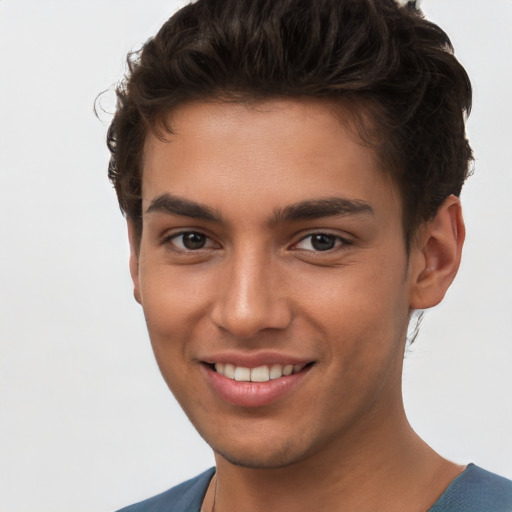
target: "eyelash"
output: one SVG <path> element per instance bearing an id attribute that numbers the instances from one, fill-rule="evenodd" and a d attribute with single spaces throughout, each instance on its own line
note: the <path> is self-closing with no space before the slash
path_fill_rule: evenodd
<path id="1" fill-rule="evenodd" d="M 217 245 L 208 235 L 207 235 L 199 231 L 190 230 L 188 231 L 182 231 L 165 237 L 162 241 L 163 245 L 171 244 L 174 250 L 178 252 L 185 253 L 189 253 L 198 252 L 205 249 L 208 250 L 216 247 L 211 247 Z M 205 244 L 211 245 L 207 247 L 200 247 L 195 249 L 187 248 L 183 242 L 183 238 L 187 235 L 193 235 L 198 236 L 205 239 Z M 177 246 L 176 240 L 182 238 L 181 247 Z"/>
<path id="2" fill-rule="evenodd" d="M 352 245 L 351 241 L 338 235 L 327 232 L 318 231 L 309 234 L 303 237 L 297 242 L 291 246 L 291 250 L 295 250 L 316 253 L 330 253 L 347 246 Z M 162 240 L 162 244 L 165 245 L 170 243 L 175 251 L 183 253 L 191 253 L 198 252 L 202 250 L 209 250 L 213 248 L 219 248 L 220 246 L 214 242 L 209 236 L 199 231 L 189 230 L 191 231 L 184 231 L 167 236 Z M 195 248 L 186 247 L 183 241 L 183 237 L 187 235 L 194 235 L 204 239 L 204 244 L 208 245 Z M 334 246 L 323 250 L 314 247 L 313 237 L 324 237 L 334 242 Z M 313 247 L 312 249 L 301 247 L 298 246 L 308 239 Z M 182 237 L 181 247 L 177 246 L 176 240 Z"/>
<path id="3" fill-rule="evenodd" d="M 327 232 L 317 231 L 319 232 L 310 233 L 302 238 L 293 246 L 295 250 L 301 250 L 309 252 L 320 253 L 330 253 L 337 250 L 341 249 L 347 246 L 352 245 L 352 241 L 338 235 Z M 297 246 L 306 240 L 310 239 L 310 244 L 313 245 L 313 237 L 326 237 L 334 241 L 334 247 L 323 250 L 312 248 L 314 249 L 304 249 Z"/>

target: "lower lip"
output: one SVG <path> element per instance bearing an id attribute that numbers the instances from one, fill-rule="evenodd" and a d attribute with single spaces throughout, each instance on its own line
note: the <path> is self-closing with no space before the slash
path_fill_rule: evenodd
<path id="1" fill-rule="evenodd" d="M 310 369 L 309 365 L 298 373 L 264 382 L 242 382 L 227 378 L 213 370 L 210 366 L 203 365 L 207 378 L 211 386 L 218 396 L 228 403 L 240 407 L 247 407 L 251 408 L 269 405 L 279 400 L 293 392 L 302 381 Z"/>

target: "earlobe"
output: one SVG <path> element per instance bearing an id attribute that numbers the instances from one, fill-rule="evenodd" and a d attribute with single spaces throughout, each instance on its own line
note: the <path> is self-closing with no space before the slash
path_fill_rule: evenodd
<path id="1" fill-rule="evenodd" d="M 442 300 L 453 280 L 459 268 L 465 235 L 465 230 L 460 202 L 456 196 L 452 195 L 445 200 L 432 220 L 424 225 L 412 250 L 415 254 L 410 256 L 415 259 L 411 263 L 412 278 L 411 282 L 410 307 L 414 309 L 425 309 L 435 306 Z"/>
<path id="2" fill-rule="evenodd" d="M 139 259 L 140 243 L 136 234 L 135 233 L 135 228 L 132 221 L 128 220 L 127 222 L 129 242 L 130 248 L 130 254 L 129 265 L 132 281 L 134 285 L 134 299 L 141 305 L 141 300 L 139 282 Z"/>

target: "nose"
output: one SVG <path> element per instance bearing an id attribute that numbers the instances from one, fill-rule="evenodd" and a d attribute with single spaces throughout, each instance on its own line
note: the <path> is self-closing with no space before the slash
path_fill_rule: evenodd
<path id="1" fill-rule="evenodd" d="M 233 255 L 219 279 L 215 302 L 212 311 L 212 320 L 215 325 L 235 337 L 243 339 L 248 339 L 263 331 L 270 330 L 282 330 L 288 327 L 292 319 L 292 308 L 290 302 L 286 296 L 282 274 L 267 254 L 250 254 L 245 251 L 245 254 Z"/>

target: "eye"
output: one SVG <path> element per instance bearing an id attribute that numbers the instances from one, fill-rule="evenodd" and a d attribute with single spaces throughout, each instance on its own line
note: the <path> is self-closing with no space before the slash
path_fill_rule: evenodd
<path id="1" fill-rule="evenodd" d="M 188 232 L 182 232 L 171 236 L 167 238 L 178 250 L 187 251 L 191 251 L 203 249 L 207 249 L 215 247 L 216 245 L 209 237 L 199 232 L 190 231 Z"/>
<path id="2" fill-rule="evenodd" d="M 338 236 L 326 233 L 315 233 L 305 237 L 294 246 L 294 249 L 313 251 L 328 251 L 336 248 L 342 245 L 350 245 L 350 241 L 347 240 Z"/>

